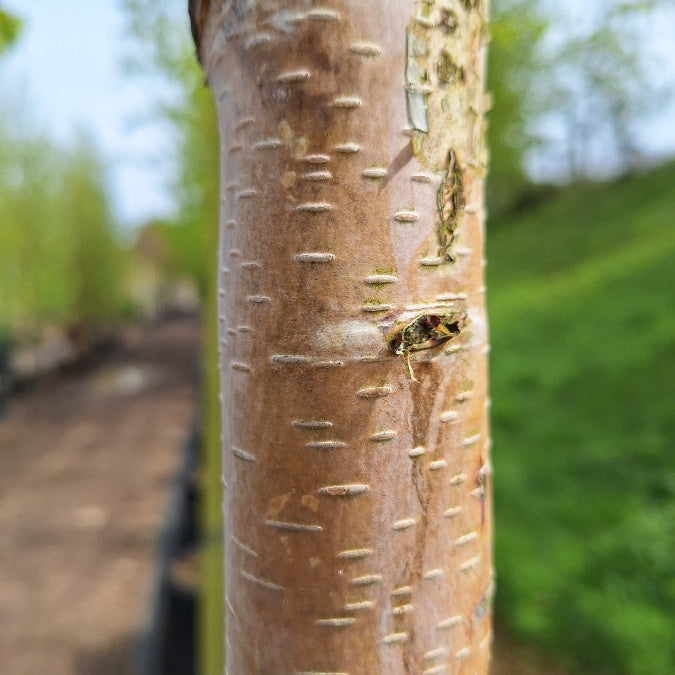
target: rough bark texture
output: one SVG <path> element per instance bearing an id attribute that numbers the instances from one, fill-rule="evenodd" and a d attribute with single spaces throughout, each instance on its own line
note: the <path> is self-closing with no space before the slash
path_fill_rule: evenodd
<path id="1" fill-rule="evenodd" d="M 313 674 L 486 673 L 489 654 L 492 577 L 486 374 L 487 350 L 483 276 L 483 74 L 486 10 L 483 0 L 231 0 L 194 3 L 193 18 L 202 61 L 218 105 L 222 147 L 219 323 L 221 349 L 226 545 L 226 670 L 232 675 Z"/>

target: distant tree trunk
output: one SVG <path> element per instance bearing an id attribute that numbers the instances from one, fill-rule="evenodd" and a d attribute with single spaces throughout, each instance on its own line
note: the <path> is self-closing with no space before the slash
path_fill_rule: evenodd
<path id="1" fill-rule="evenodd" d="M 484 0 L 325 0 L 201 0 L 193 3 L 192 16 L 201 59 L 218 106 L 222 145 L 219 313 L 225 497 L 226 670 L 232 675 L 311 674 L 486 673 L 489 655 L 492 577 L 486 374 L 488 353 L 483 284 L 483 181 L 485 171 L 483 93 L 486 9 Z"/>

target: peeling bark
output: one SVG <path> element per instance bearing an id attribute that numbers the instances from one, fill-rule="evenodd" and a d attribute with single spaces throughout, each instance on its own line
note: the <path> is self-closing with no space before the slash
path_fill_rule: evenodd
<path id="1" fill-rule="evenodd" d="M 488 350 L 483 285 L 483 180 L 485 171 L 483 93 L 486 6 L 482 0 L 327 0 L 321 4 L 307 0 L 198 0 L 192 3 L 193 28 L 204 67 L 218 106 L 222 148 L 219 324 L 222 388 L 226 548 L 226 662 L 230 675 L 285 674 L 486 673 L 489 654 L 492 577 L 486 371 Z"/>

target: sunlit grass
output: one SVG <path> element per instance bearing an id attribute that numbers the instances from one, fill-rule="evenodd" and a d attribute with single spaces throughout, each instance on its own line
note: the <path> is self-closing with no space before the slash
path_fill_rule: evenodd
<path id="1" fill-rule="evenodd" d="M 566 189 L 540 205 L 490 225 L 488 282 L 492 337 L 492 380 L 498 584 L 498 612 L 515 632 L 557 655 L 576 672 L 648 675 L 675 671 L 671 642 L 675 586 L 672 569 L 675 534 L 675 467 L 668 441 L 673 438 L 672 384 L 675 380 L 675 319 L 672 312 L 675 289 L 675 169 L 672 165 L 648 175 L 611 184 Z"/>

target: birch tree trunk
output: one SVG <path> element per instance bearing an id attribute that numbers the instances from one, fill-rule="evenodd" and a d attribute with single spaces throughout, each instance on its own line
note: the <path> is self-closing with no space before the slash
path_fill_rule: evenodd
<path id="1" fill-rule="evenodd" d="M 226 669 L 231 675 L 455 673 L 486 674 L 489 655 L 492 578 L 486 372 L 488 351 L 483 286 L 483 182 L 485 170 L 483 90 L 486 13 L 485 0 L 200 0 L 191 8 L 200 56 L 217 103 L 222 144 L 219 314 L 225 497 Z"/>

